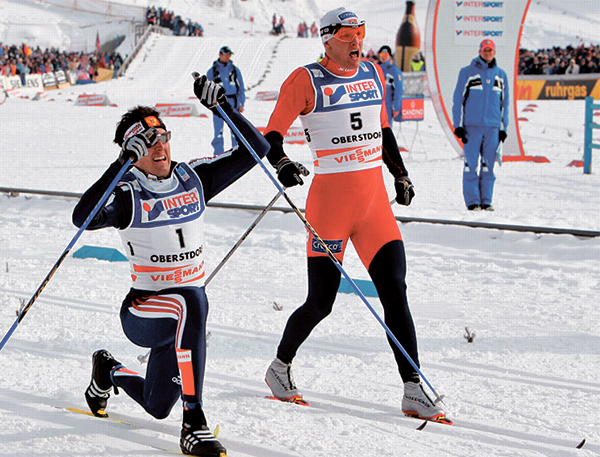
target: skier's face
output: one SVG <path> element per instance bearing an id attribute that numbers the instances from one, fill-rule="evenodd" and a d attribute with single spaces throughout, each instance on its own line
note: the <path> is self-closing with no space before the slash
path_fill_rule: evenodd
<path id="1" fill-rule="evenodd" d="M 363 45 L 363 41 L 359 39 L 359 35 L 354 35 L 351 41 L 343 41 L 336 38 L 335 36 L 326 42 L 324 44 L 327 56 L 342 67 L 346 69 L 357 69 L 360 65 Z"/>
<path id="2" fill-rule="evenodd" d="M 161 179 L 169 176 L 171 166 L 170 143 L 164 135 L 168 133 L 163 129 L 159 127 L 158 132 L 159 138 L 156 144 L 148 148 L 148 155 L 139 160 L 134 165 L 141 170 L 147 175 L 153 175 Z"/>

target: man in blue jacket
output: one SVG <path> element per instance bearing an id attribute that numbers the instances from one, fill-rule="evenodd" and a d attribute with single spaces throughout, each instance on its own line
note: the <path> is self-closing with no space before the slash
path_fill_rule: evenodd
<path id="1" fill-rule="evenodd" d="M 379 49 L 378 56 L 378 62 L 384 73 L 386 80 L 386 94 L 385 101 L 389 123 L 391 128 L 395 118 L 401 113 L 402 108 L 403 86 L 403 77 L 402 72 L 395 64 L 392 58 L 391 48 L 385 44 Z"/>
<path id="2" fill-rule="evenodd" d="M 243 113 L 245 102 L 245 89 L 242 74 L 238 67 L 234 65 L 231 59 L 232 51 L 227 45 L 220 48 L 218 59 L 214 61 L 212 67 L 208 70 L 206 75 L 208 79 L 217 83 L 224 87 L 227 100 L 232 107 L 238 112 Z M 213 113 L 214 137 L 211 143 L 214 150 L 214 155 L 221 155 L 224 151 L 224 139 L 223 134 L 224 122 L 222 118 Z M 232 147 L 239 144 L 235 136 L 231 131 Z"/>
<path id="3" fill-rule="evenodd" d="M 464 143 L 463 197 L 468 210 L 482 210 L 493 211 L 492 200 L 495 177 L 493 171 L 497 153 L 500 147 L 500 142 L 504 142 L 507 136 L 506 130 L 508 126 L 509 87 L 506 72 L 497 66 L 495 44 L 491 39 L 485 39 L 480 44 L 479 57 L 472 60 L 471 64 L 461 69 L 459 75 L 453 98 L 453 113 L 454 134 Z"/>

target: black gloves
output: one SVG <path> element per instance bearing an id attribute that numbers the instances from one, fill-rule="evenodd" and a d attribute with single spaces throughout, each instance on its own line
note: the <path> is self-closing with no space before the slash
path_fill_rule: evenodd
<path id="1" fill-rule="evenodd" d="M 462 127 L 456 127 L 454 131 L 454 135 L 458 138 L 464 143 L 462 144 L 466 144 L 468 141 L 466 137 L 466 132 L 464 128 Z"/>
<path id="2" fill-rule="evenodd" d="M 300 176 L 309 176 L 309 171 L 300 163 L 291 161 L 286 155 L 283 149 L 283 138 L 281 134 L 275 131 L 271 131 L 265 135 L 265 139 L 269 142 L 270 148 L 267 158 L 271 164 L 277 171 L 277 175 L 279 180 L 284 187 L 292 187 L 299 184 L 303 185 L 304 182 Z"/>
<path id="3" fill-rule="evenodd" d="M 309 171 L 300 163 L 291 161 L 288 157 L 284 157 L 276 166 L 277 174 L 278 179 L 284 187 L 293 187 L 299 184 L 303 186 L 304 182 L 300 176 L 309 176 Z"/>
<path id="4" fill-rule="evenodd" d="M 129 158 L 134 163 L 136 162 L 148 154 L 148 148 L 157 143 L 157 130 L 153 127 L 142 133 L 139 133 L 127 139 L 124 143 L 120 152 L 118 161 L 123 165 Z"/>
<path id="5" fill-rule="evenodd" d="M 408 176 L 404 176 L 396 179 L 394 183 L 397 195 L 395 199 L 397 203 L 405 206 L 409 206 L 412 200 L 415 195 L 414 187 L 409 177 Z"/>
<path id="6" fill-rule="evenodd" d="M 198 73 L 192 73 L 195 79 L 194 84 L 194 93 L 204 107 L 211 109 L 218 105 L 226 104 L 227 100 L 225 93 L 225 89 L 220 85 L 207 79 L 205 75 L 199 77 Z"/>
<path id="7" fill-rule="evenodd" d="M 499 140 L 500 142 L 504 142 L 506 140 L 507 136 L 507 132 L 503 130 L 500 130 L 499 133 Z"/>

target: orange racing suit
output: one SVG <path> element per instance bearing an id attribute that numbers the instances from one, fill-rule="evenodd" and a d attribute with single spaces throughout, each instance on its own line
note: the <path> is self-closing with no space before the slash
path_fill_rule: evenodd
<path id="1" fill-rule="evenodd" d="M 277 131 L 283 136 L 299 114 L 312 155 L 315 175 L 310 188 L 306 205 L 306 217 L 341 262 L 349 238 L 353 244 L 364 265 L 368 268 L 372 259 L 382 246 L 393 240 L 401 240 L 401 234 L 390 206 L 382 175 L 382 159 L 387 152 L 382 146 L 382 129 L 389 126 L 384 103 L 385 80 L 381 68 L 365 61 L 353 75 L 336 69 L 337 64 L 326 57 L 321 63 L 315 63 L 296 69 L 282 85 L 277 104 L 265 132 Z M 324 250 L 310 234 L 307 246 L 307 256 L 327 256 Z M 402 173 L 403 165 L 392 162 L 392 154 L 388 154 L 386 163 Z"/>
<path id="2" fill-rule="evenodd" d="M 326 56 L 322 62 L 310 64 L 295 70 L 282 85 L 278 101 L 267 126 L 265 135 L 272 146 L 267 158 L 274 166 L 286 157 L 282 147 L 282 140 L 294 120 L 300 116 L 313 157 L 314 173 L 306 204 L 306 218 L 341 263 L 349 238 L 373 281 L 384 309 L 385 322 L 415 363 L 419 365 L 416 334 L 406 295 L 406 260 L 402 238 L 390 205 L 382 174 L 382 161 L 395 178 L 407 176 L 397 144 L 389 125 L 385 107 L 385 81 L 381 68 L 369 62 L 362 62 L 358 69 L 344 70 Z M 290 363 L 315 326 L 331 312 L 342 276 L 324 249 L 310 234 L 307 245 L 308 265 L 308 295 L 305 303 L 294 311 L 288 320 L 277 350 L 277 358 L 285 363 Z M 419 376 L 395 344 L 389 339 L 403 382 L 418 382 Z"/>

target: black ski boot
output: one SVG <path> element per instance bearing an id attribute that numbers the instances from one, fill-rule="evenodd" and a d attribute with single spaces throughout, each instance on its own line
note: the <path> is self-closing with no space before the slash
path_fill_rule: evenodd
<path id="1" fill-rule="evenodd" d="M 93 414 L 98 417 L 109 417 L 105 410 L 110 393 L 114 386 L 116 395 L 118 392 L 117 387 L 113 385 L 111 378 L 111 372 L 116 367 L 123 366 L 106 350 L 97 350 L 92 357 L 92 375 L 90 383 L 85 392 L 85 397 L 88 405 Z"/>
<path id="2" fill-rule="evenodd" d="M 208 428 L 205 416 L 201 407 L 198 404 L 195 408 L 189 409 L 184 407 L 182 428 L 181 432 L 180 445 L 183 454 L 205 457 L 226 457 L 226 450 Z"/>

